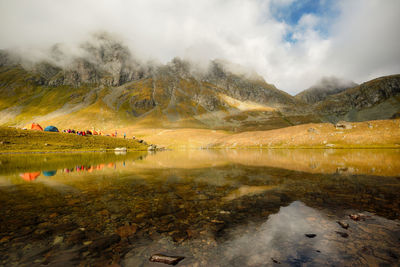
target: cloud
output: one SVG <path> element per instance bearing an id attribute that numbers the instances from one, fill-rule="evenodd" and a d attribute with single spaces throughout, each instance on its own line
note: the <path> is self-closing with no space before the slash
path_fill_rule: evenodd
<path id="1" fill-rule="evenodd" d="M 273 83 L 279 88 L 294 94 L 310 86 L 324 76 L 336 76 L 360 82 L 381 75 L 400 73 L 400 54 L 397 49 L 400 38 L 397 27 L 400 23 L 400 2 L 396 0 L 348 0 L 332 1 L 320 0 L 318 10 L 305 6 L 296 9 L 299 17 L 298 21 L 286 21 L 276 16 L 277 7 L 289 7 L 312 1 L 284 0 L 233 0 L 229 1 L 219 0 L 173 0 L 169 1 L 159 0 L 135 1 L 113 0 L 74 0 L 64 1 L 42 0 L 18 0 L 12 1 L 0 0 L 0 48 L 17 48 L 31 52 L 49 47 L 55 43 L 62 43 L 69 47 L 73 47 L 86 40 L 91 32 L 107 31 L 120 37 L 126 43 L 136 56 L 144 60 L 153 59 L 164 63 L 169 61 L 176 56 L 202 62 L 217 58 L 224 59 L 254 70 L 264 77 L 267 82 Z"/>

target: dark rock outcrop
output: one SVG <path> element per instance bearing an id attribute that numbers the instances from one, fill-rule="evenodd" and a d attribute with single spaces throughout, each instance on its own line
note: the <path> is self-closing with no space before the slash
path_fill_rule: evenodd
<path id="1" fill-rule="evenodd" d="M 357 84 L 353 82 L 349 81 L 344 81 L 334 77 L 325 77 L 320 80 L 317 84 L 313 86 L 308 89 L 301 92 L 294 97 L 309 104 L 314 104 L 324 100 L 331 95 L 334 95 L 344 91 L 349 88 L 357 86 Z"/>

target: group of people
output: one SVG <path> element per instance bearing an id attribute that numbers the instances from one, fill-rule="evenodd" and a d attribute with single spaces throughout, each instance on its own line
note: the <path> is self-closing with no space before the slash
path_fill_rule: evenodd
<path id="1" fill-rule="evenodd" d="M 74 129 L 67 129 L 62 131 L 65 133 L 69 133 L 76 134 L 81 136 L 94 135 L 102 135 L 102 133 L 101 131 L 97 132 L 98 131 L 93 131 L 93 132 L 89 130 L 83 131 L 78 131 Z M 117 137 L 118 134 L 116 130 L 114 134 L 113 132 L 111 135 L 113 137 Z M 123 133 L 123 138 L 126 139 L 126 133 Z M 111 136 L 107 134 L 106 136 Z M 132 138 L 135 139 L 135 137 Z"/>
<path id="2" fill-rule="evenodd" d="M 96 132 L 92 133 L 90 130 L 82 131 L 77 131 L 73 129 L 66 129 L 68 130 L 63 130 L 64 133 L 71 133 L 76 134 L 82 136 L 91 135 L 95 134 L 94 135 L 101 135 L 101 132 L 100 133 L 100 134 L 99 134 Z"/>

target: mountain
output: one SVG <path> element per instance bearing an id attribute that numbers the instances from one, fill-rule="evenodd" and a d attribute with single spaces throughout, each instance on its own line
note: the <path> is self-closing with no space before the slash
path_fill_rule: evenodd
<path id="1" fill-rule="evenodd" d="M 348 89 L 342 92 L 328 96 L 323 101 L 318 102 L 314 105 L 315 111 L 327 121 L 335 122 L 339 120 L 354 121 L 376 120 L 394 118 L 399 117 L 400 113 L 400 75 L 392 75 L 378 78 Z"/>
<path id="2" fill-rule="evenodd" d="M 46 125 L 52 124 L 62 128 L 97 129 L 108 130 L 132 128 L 155 129 L 191 128 L 204 129 L 219 129 L 233 131 L 268 130 L 306 123 L 326 121 L 333 122 L 343 119 L 354 120 L 386 119 L 398 115 L 400 110 L 399 97 L 399 75 L 384 77 L 350 88 L 349 84 L 330 78 L 294 97 L 278 89 L 253 72 L 231 63 L 220 60 L 211 61 L 207 67 L 200 67 L 193 63 L 177 58 L 166 64 L 140 61 L 129 49 L 120 42 L 106 34 L 98 34 L 80 46 L 79 51 L 72 54 L 60 44 L 54 46 L 46 52 L 46 57 L 39 60 L 33 60 L 9 51 L 0 51 L 0 125 L 23 126 L 34 121 Z"/>
<path id="3" fill-rule="evenodd" d="M 309 104 L 314 104 L 321 101 L 325 100 L 328 96 L 332 95 L 337 94 L 349 88 L 357 86 L 355 82 L 341 80 L 335 77 L 323 77 L 318 83 L 307 89 L 301 92 L 294 97 L 305 102 Z"/>
<path id="4" fill-rule="evenodd" d="M 49 51 L 47 59 L 37 62 L 30 61 L 6 51 L 0 52 L 0 124 L 22 126 L 33 121 L 46 124 L 55 124 L 62 128 L 78 127 L 112 129 L 134 126 L 145 128 L 183 128 L 187 127 L 213 129 L 223 129 L 236 131 L 272 129 L 309 122 L 320 121 L 308 105 L 268 83 L 258 75 L 227 62 L 219 60 L 212 61 L 205 70 L 198 67 L 194 64 L 177 58 L 166 64 L 143 63 L 136 59 L 125 46 L 107 36 L 98 35 L 93 42 L 83 44 L 79 56 L 72 57 L 65 54 L 60 46 L 55 46 Z"/>

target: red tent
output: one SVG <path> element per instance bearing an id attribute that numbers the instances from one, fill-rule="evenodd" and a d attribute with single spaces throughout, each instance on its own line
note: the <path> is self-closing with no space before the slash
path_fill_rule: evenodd
<path id="1" fill-rule="evenodd" d="M 31 130 L 38 130 L 43 131 L 43 129 L 40 125 L 36 123 L 32 123 L 31 128 Z"/>
<path id="2" fill-rule="evenodd" d="M 37 179 L 37 178 L 40 174 L 40 172 L 33 172 L 31 173 L 26 173 L 20 174 L 20 178 L 21 176 L 24 180 L 28 181 L 32 181 L 36 179 Z"/>

